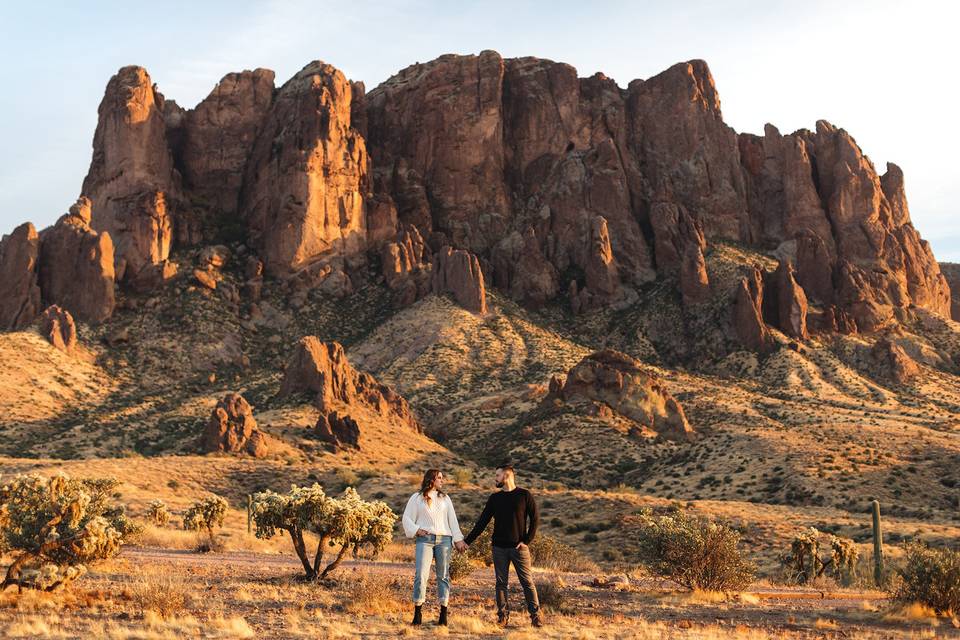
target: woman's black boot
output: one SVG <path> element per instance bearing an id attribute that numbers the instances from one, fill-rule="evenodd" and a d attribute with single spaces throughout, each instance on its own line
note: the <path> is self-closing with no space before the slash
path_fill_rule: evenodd
<path id="1" fill-rule="evenodd" d="M 440 612 L 438 621 L 438 625 L 443 626 L 448 626 L 448 606 L 440 606 Z"/>
<path id="2" fill-rule="evenodd" d="M 412 625 L 422 625 L 422 605 L 415 605 L 414 617 L 413 618 Z"/>

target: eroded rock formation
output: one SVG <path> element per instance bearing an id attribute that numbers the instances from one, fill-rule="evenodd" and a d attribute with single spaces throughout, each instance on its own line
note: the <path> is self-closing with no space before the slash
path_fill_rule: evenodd
<path id="1" fill-rule="evenodd" d="M 45 304 L 56 304 L 69 311 L 76 319 L 93 323 L 100 322 L 111 316 L 115 305 L 114 288 L 114 248 L 109 232 L 95 232 L 90 225 L 90 202 L 85 198 L 80 198 L 67 214 L 61 217 L 54 226 L 42 232 L 38 268 L 40 289 Z"/>
<path id="2" fill-rule="evenodd" d="M 180 180 L 167 139 L 167 124 L 164 116 L 165 100 L 142 67 L 130 66 L 121 69 L 109 82 L 99 109 L 99 119 L 93 142 L 93 157 L 81 192 L 91 200 L 91 226 L 99 232 L 108 231 L 115 244 L 115 267 L 118 279 L 142 286 L 152 286 L 158 279 L 154 273 L 168 259 L 172 243 L 175 212 L 182 204 Z"/>
<path id="3" fill-rule="evenodd" d="M 279 89 L 251 152 L 243 181 L 242 210 L 252 241 L 259 251 L 268 272 L 283 276 L 301 270 L 322 257 L 334 253 L 349 256 L 362 254 L 366 249 L 366 212 L 364 197 L 368 189 L 369 162 L 364 139 L 351 125 L 351 108 L 354 88 L 338 69 L 320 62 L 311 62 Z"/>
<path id="4" fill-rule="evenodd" d="M 389 387 L 380 383 L 372 375 L 355 370 L 349 363 L 343 348 L 338 342 L 325 343 L 313 336 L 305 336 L 299 341 L 286 366 L 279 393 L 282 398 L 296 392 L 314 393 L 316 405 L 325 417 L 334 411 L 339 411 L 362 424 L 362 413 L 350 410 L 360 406 L 417 433 L 422 433 L 423 429 L 414 416 L 406 400 Z M 336 419 L 327 417 L 327 424 L 343 423 L 343 416 Z"/>
<path id="5" fill-rule="evenodd" d="M 466 250 L 456 250 L 448 246 L 444 246 L 433 257 L 431 288 L 434 294 L 450 293 L 456 302 L 468 310 L 480 314 L 486 313 L 486 299 L 484 279 L 477 257 Z"/>
<path id="6" fill-rule="evenodd" d="M 0 239 L 0 330 L 17 330 L 26 326 L 34 320 L 40 312 L 41 292 L 37 282 L 37 267 L 40 245 L 39 237 L 33 225 L 28 222 L 19 226 L 10 234 Z"/>
<path id="7" fill-rule="evenodd" d="M 764 297 L 762 272 L 758 266 L 754 266 L 741 280 L 736 291 L 733 310 L 733 325 L 735 333 L 741 343 L 748 349 L 763 353 L 769 351 L 773 345 L 773 339 L 764 321 L 762 309 Z"/>
<path id="8" fill-rule="evenodd" d="M 205 452 L 247 453 L 257 458 L 265 457 L 269 452 L 268 437 L 259 430 L 250 405 L 239 393 L 229 393 L 220 399 L 211 414 L 202 438 L 202 447 Z"/>
<path id="9" fill-rule="evenodd" d="M 640 362 L 622 353 L 608 349 L 590 354 L 569 371 L 565 380 L 555 378 L 551 380 L 548 401 L 556 398 L 566 402 L 587 401 L 605 405 L 613 411 L 670 440 L 685 441 L 694 439 L 694 431 L 688 422 L 681 406 L 666 390 L 658 378 L 644 368 Z"/>
<path id="10" fill-rule="evenodd" d="M 73 354 L 77 345 L 77 333 L 74 320 L 70 313 L 56 305 L 51 305 L 42 314 L 40 322 L 42 335 L 56 348 L 68 354 Z"/>

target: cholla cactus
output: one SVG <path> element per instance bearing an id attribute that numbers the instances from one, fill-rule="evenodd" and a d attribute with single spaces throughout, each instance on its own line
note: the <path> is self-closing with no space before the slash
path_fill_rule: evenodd
<path id="1" fill-rule="evenodd" d="M 14 554 L 14 560 L 7 568 L 0 590 L 10 585 L 51 590 L 77 578 L 85 572 L 87 564 L 116 555 L 129 534 L 136 532 L 136 526 L 126 518 L 123 508 L 110 504 L 111 494 L 119 483 L 113 479 L 79 480 L 61 474 L 53 477 L 34 475 L 17 477 L 0 487 L 0 547 Z"/>
<path id="2" fill-rule="evenodd" d="M 851 582 L 854 578 L 856 562 L 859 556 L 859 551 L 852 540 L 831 536 L 829 540 L 831 554 L 829 558 L 823 559 L 820 553 L 821 542 L 820 540 L 821 532 L 812 527 L 797 535 L 791 543 L 790 553 L 782 559 L 793 579 L 800 584 L 806 584 L 826 574 L 831 575 L 845 583 Z"/>
<path id="3" fill-rule="evenodd" d="M 153 524 L 158 527 L 164 527 L 170 522 L 170 513 L 166 504 L 161 499 L 154 499 L 148 506 L 148 517 Z"/>
<path id="4" fill-rule="evenodd" d="M 219 496 L 213 495 L 194 503 L 185 513 L 183 517 L 183 528 L 188 530 L 201 531 L 206 531 L 211 541 L 214 539 L 214 529 L 222 527 L 228 504 L 226 500 Z"/>
<path id="5" fill-rule="evenodd" d="M 308 487 L 292 486 L 289 494 L 283 495 L 270 491 L 258 493 L 253 496 L 252 516 L 257 527 L 256 534 L 258 538 L 271 538 L 280 530 L 287 531 L 308 578 L 323 578 L 338 566 L 349 548 L 361 544 L 371 544 L 377 549 L 382 549 L 391 538 L 396 516 L 384 502 L 369 502 L 362 500 L 354 489 L 349 488 L 338 498 L 327 496 L 319 484 Z M 303 538 L 303 531 L 315 532 L 320 538 L 313 560 L 309 558 Z M 321 571 L 321 565 L 325 548 L 338 545 L 340 549 L 336 558 Z"/>

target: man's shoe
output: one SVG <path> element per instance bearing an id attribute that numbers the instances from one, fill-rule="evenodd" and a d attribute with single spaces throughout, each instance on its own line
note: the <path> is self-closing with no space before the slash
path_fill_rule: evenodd
<path id="1" fill-rule="evenodd" d="M 531 617 L 531 622 L 534 627 L 543 627 L 545 623 L 543 614 L 540 612 L 538 612 Z"/>
<path id="2" fill-rule="evenodd" d="M 509 613 L 504 615 L 498 615 L 497 621 L 497 625 L 501 628 L 505 628 L 508 626 L 509 618 Z"/>
<path id="3" fill-rule="evenodd" d="M 441 626 L 448 626 L 448 606 L 440 606 L 440 612 L 438 622 L 437 624 Z"/>
<path id="4" fill-rule="evenodd" d="M 411 625 L 422 625 L 422 605 L 415 605 L 414 616 Z"/>

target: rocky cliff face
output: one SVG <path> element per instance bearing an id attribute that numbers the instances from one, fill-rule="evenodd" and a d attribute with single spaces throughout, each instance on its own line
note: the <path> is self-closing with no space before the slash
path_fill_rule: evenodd
<path id="1" fill-rule="evenodd" d="M 330 254 L 361 255 L 366 249 L 366 211 L 364 197 L 367 191 L 369 165 L 364 138 L 351 125 L 351 110 L 354 89 L 339 70 L 319 62 L 312 62 L 279 89 L 248 160 L 241 196 L 242 214 L 247 223 L 251 241 L 261 251 L 268 272 L 282 276 L 299 270 Z"/>
<path id="2" fill-rule="evenodd" d="M 473 55 L 449 55 L 404 69 L 370 92 L 329 65 L 313 61 L 277 90 L 272 72 L 262 69 L 228 74 L 196 108 L 187 111 L 163 97 L 142 67 L 124 67 L 109 82 L 100 107 L 92 160 L 82 191 L 91 201 L 90 229 L 113 239 L 116 280 L 139 291 L 160 286 L 175 273 L 167 263 L 173 245 L 223 242 L 225 234 L 240 234 L 270 276 L 292 281 L 295 292 L 316 287 L 341 296 L 352 290 L 355 272 L 371 256 L 379 256 L 396 305 L 410 304 L 430 291 L 450 291 L 468 307 L 479 311 L 483 279 L 531 308 L 564 298 L 576 313 L 608 305 L 629 306 L 637 289 L 659 277 L 677 277 L 685 308 L 706 303 L 715 293 L 707 267 L 712 241 L 735 241 L 772 254 L 792 272 L 777 277 L 776 303 L 759 319 L 803 340 L 808 322 L 815 330 L 877 331 L 908 318 L 912 306 L 949 315 L 951 291 L 930 250 L 910 222 L 902 171 L 892 163 L 881 176 L 848 133 L 826 122 L 785 136 L 769 124 L 762 135 L 738 134 L 724 123 L 717 89 L 706 63 L 696 60 L 677 64 L 648 80 L 634 80 L 624 89 L 601 74 L 581 79 L 570 65 L 534 58 L 505 59 L 493 51 Z M 0 322 L 8 328 L 38 314 L 30 272 L 30 242 L 21 230 L 5 251 L 3 268 L 12 289 Z M 473 256 L 454 288 L 431 264 L 446 246 Z M 737 314 L 741 329 L 754 322 L 745 297 Z M 63 303 L 57 291 L 43 291 L 44 302 Z M 766 343 L 758 326 L 746 343 Z"/>

